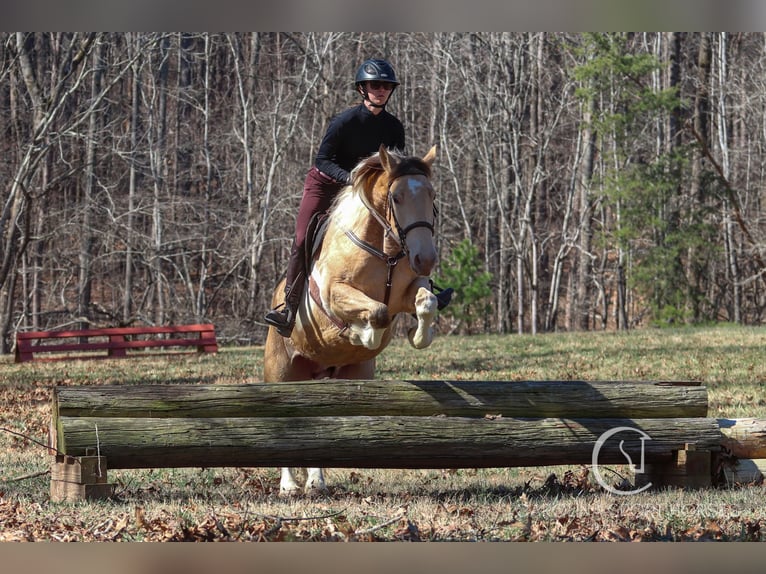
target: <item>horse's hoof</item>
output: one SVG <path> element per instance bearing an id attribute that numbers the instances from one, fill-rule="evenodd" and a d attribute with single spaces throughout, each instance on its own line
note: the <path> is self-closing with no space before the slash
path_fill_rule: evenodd
<path id="1" fill-rule="evenodd" d="M 326 496 L 329 492 L 326 486 L 322 485 L 321 487 L 313 486 L 309 486 L 307 485 L 304 490 L 305 497 L 313 498 L 317 498 Z"/>
<path id="2" fill-rule="evenodd" d="M 279 498 L 294 498 L 298 497 L 302 495 L 302 488 L 295 486 L 297 487 L 283 488 L 281 487 L 279 491 Z"/>
<path id="3" fill-rule="evenodd" d="M 433 338 L 433 329 L 428 327 L 427 333 L 418 333 L 418 329 L 416 327 L 412 327 L 408 332 L 408 339 L 412 347 L 416 349 L 423 349 L 431 345 Z"/>
<path id="4" fill-rule="evenodd" d="M 322 496 L 327 494 L 328 490 L 326 485 L 323 479 L 321 478 L 314 480 L 308 480 L 305 485 L 304 491 L 307 496 Z"/>

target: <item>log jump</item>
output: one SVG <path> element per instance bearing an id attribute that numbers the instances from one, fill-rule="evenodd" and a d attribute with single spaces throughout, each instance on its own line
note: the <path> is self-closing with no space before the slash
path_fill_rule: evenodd
<path id="1" fill-rule="evenodd" d="M 228 385 L 170 385 L 55 387 L 52 398 L 51 444 L 58 452 L 52 473 L 52 499 L 63 500 L 103 496 L 108 490 L 105 469 L 245 466 L 250 467 L 307 466 L 346 468 L 471 468 L 591 464 L 595 446 L 604 433 L 621 427 L 632 431 L 600 446 L 599 464 L 626 464 L 625 453 L 641 453 L 652 472 L 652 484 L 710 485 L 710 459 L 721 450 L 722 438 L 719 420 L 707 417 L 707 391 L 702 385 L 678 383 L 554 381 L 323 381 Z M 685 461 L 692 456 L 707 463 L 690 471 Z"/>

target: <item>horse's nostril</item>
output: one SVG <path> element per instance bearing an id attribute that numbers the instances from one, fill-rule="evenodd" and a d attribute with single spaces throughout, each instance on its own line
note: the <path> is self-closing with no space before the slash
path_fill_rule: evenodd
<path id="1" fill-rule="evenodd" d="M 418 274 L 424 276 L 429 275 L 436 263 L 436 256 L 434 251 L 434 254 L 415 254 L 411 261 L 412 269 Z"/>

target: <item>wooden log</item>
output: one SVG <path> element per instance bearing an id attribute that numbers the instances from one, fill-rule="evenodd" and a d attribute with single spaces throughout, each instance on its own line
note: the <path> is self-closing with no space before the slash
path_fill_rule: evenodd
<path id="1" fill-rule="evenodd" d="M 318 381 L 232 385 L 163 385 L 60 387 L 53 390 L 53 412 L 62 416 L 133 417 L 159 418 L 342 416 L 353 415 L 430 416 L 437 415 L 482 417 L 488 414 L 510 417 L 549 418 L 675 418 L 707 416 L 707 388 L 698 385 L 631 382 L 539 381 L 365 381 L 325 380 Z"/>
<path id="2" fill-rule="evenodd" d="M 597 462 L 601 464 L 627 464 L 619 445 L 638 464 L 643 444 L 646 462 L 670 461 L 674 452 L 690 444 L 699 449 L 717 450 L 720 440 L 717 420 L 710 418 L 658 419 L 548 419 L 376 416 L 349 417 L 241 418 L 59 418 L 59 449 L 70 456 L 80 456 L 93 449 L 107 459 L 110 468 L 199 467 L 241 466 L 245 467 L 308 466 L 359 468 L 462 468 L 591 464 L 595 445 L 603 433 L 618 427 L 637 429 L 650 436 L 650 440 L 641 441 L 638 431 L 623 431 L 602 445 Z"/>
<path id="3" fill-rule="evenodd" d="M 741 418 L 739 419 L 718 419 L 720 429 L 723 436 L 721 446 L 733 456 L 744 459 L 766 459 L 766 419 Z"/>

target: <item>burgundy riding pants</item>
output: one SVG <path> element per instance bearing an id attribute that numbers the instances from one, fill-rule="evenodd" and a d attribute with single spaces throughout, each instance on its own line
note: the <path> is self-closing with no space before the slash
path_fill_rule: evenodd
<path id="1" fill-rule="evenodd" d="M 301 294 L 303 281 L 299 276 L 305 272 L 305 242 L 307 228 L 314 214 L 326 212 L 330 207 L 338 191 L 345 186 L 318 170 L 316 167 L 312 167 L 307 174 L 304 184 L 303 194 L 299 209 L 295 227 L 295 236 L 288 264 L 286 279 L 286 290 L 292 298 L 298 299 Z"/>

